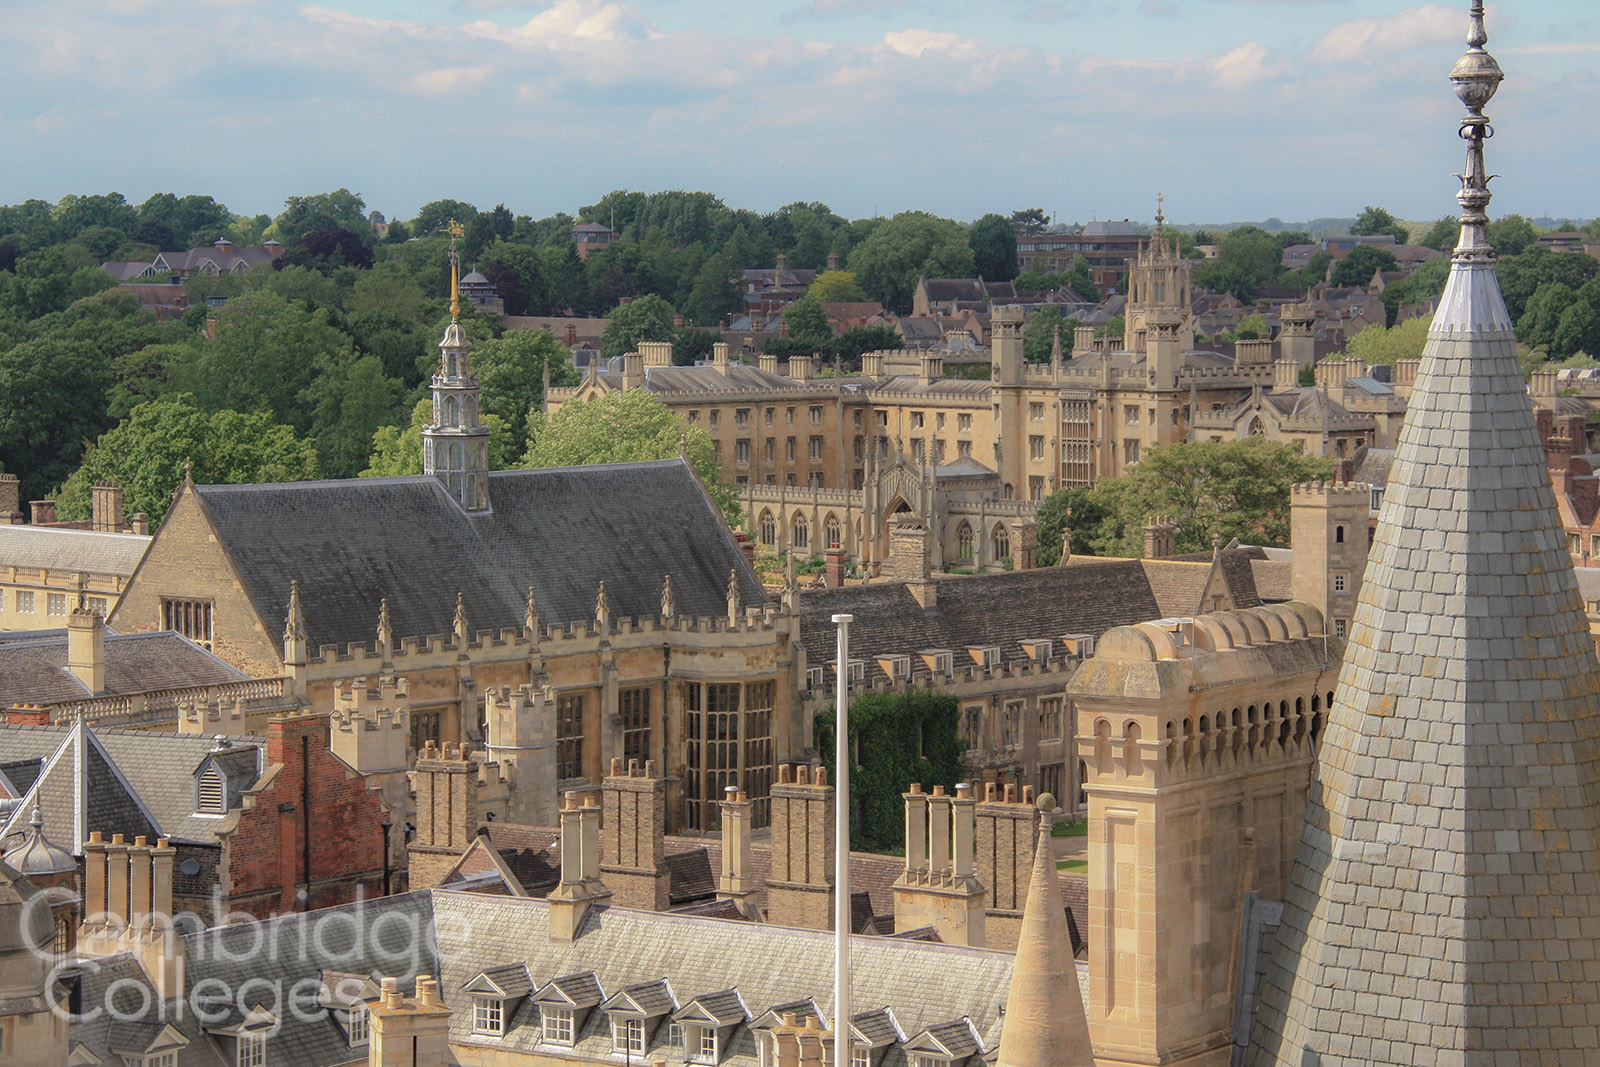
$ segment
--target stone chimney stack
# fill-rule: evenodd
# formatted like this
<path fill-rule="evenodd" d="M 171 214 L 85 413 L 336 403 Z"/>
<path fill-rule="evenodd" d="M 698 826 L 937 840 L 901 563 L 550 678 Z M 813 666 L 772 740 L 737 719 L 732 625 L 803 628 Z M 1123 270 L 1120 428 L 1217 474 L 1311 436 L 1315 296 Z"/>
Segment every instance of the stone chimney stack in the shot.
<path fill-rule="evenodd" d="M 455 1062 L 448 1045 L 448 1026 L 452 1011 L 442 1003 L 436 979 L 429 975 L 418 975 L 416 982 L 416 999 L 410 1000 L 401 995 L 396 978 L 386 976 L 381 982 L 379 999 L 370 1005 L 370 1043 L 367 1063 L 372 1067 L 413 1067 L 418 1064 L 450 1065 Z"/>
<path fill-rule="evenodd" d="M 622 390 L 626 391 L 633 389 L 643 388 L 646 380 L 644 358 L 641 353 L 635 351 L 623 354 Z"/>
<path fill-rule="evenodd" d="M 729 373 L 729 365 L 730 347 L 726 342 L 718 341 L 712 345 L 712 368 L 725 375 Z"/>
<path fill-rule="evenodd" d="M 924 350 L 921 354 L 920 359 L 919 380 L 921 384 L 929 384 L 943 377 L 943 355 L 937 352 Z"/>
<path fill-rule="evenodd" d="M 131 532 L 142 536 L 146 536 L 150 534 L 149 523 L 149 517 L 147 513 L 141 512 L 137 512 L 131 517 L 130 524 Z"/>
<path fill-rule="evenodd" d="M 16 525 L 22 523 L 22 515 L 20 511 L 20 482 L 17 475 L 8 473 L 0 473 L 0 525 Z"/>
<path fill-rule="evenodd" d="M 105 671 L 105 620 L 97 613 L 85 607 L 80 607 L 73 610 L 68 620 L 68 670 L 96 697 L 106 692 Z"/>
<path fill-rule="evenodd" d="M 862 375 L 868 377 L 883 377 L 885 372 L 885 354 L 881 351 L 873 351 L 862 354 Z"/>
<path fill-rule="evenodd" d="M 1030 520 L 1016 520 L 1011 523 L 1011 539 L 1013 566 L 1015 570 L 1029 570 L 1037 568 L 1038 532 L 1038 524 Z"/>
<path fill-rule="evenodd" d="M 566 793 L 566 802 L 558 814 L 561 843 L 561 881 L 549 895 L 549 937 L 552 942 L 570 943 L 575 940 L 591 905 L 608 900 L 613 895 L 600 879 L 600 828 L 601 810 L 592 791 L 583 795 L 580 806 L 578 792 Z"/>
<path fill-rule="evenodd" d="M 829 271 L 836 271 L 840 270 L 840 260 L 837 252 L 829 252 L 827 259 L 827 264 L 826 269 Z"/>
<path fill-rule="evenodd" d="M 759 368 L 763 371 L 774 374 L 778 374 L 778 360 L 776 354 L 763 352 L 759 355 L 758 360 Z"/>
<path fill-rule="evenodd" d="M 1235 357 L 1236 365 L 1242 368 L 1264 366 L 1272 363 L 1272 341 L 1266 338 L 1241 339 L 1235 343 Z"/>
<path fill-rule="evenodd" d="M 135 955 L 163 1001 L 182 995 L 184 966 L 183 945 L 172 927 L 174 850 L 165 836 L 151 846 L 144 836 L 138 836 L 130 846 L 119 833 L 106 843 L 100 831 L 93 831 L 85 845 L 85 886 L 84 919 L 78 938 L 78 952 L 85 957 L 94 958 L 127 953 Z"/>
<path fill-rule="evenodd" d="M 115 482 L 108 481 L 95 483 L 91 489 L 92 519 L 92 528 L 98 532 L 122 532 L 124 528 L 124 520 L 123 489 Z"/>
<path fill-rule="evenodd" d="M 930 536 L 926 525 L 920 518 L 907 514 L 903 514 L 891 521 L 889 557 L 886 564 L 887 577 L 891 580 L 904 582 L 913 596 L 928 614 L 934 612 L 937 606 L 936 584 L 930 576 Z"/>
<path fill-rule="evenodd" d="M 476 763 L 470 759 L 467 745 L 446 744 L 441 747 L 430 741 L 419 755 L 414 769 L 413 785 L 416 796 L 416 832 L 407 851 L 412 889 L 430 888 L 436 885 L 471 843 L 478 827 L 478 776 Z"/>
<path fill-rule="evenodd" d="M 655 760 L 623 762 L 622 758 L 614 758 L 602 786 L 603 836 L 601 873 L 613 893 L 615 905 L 643 910 L 666 911 L 669 905 L 669 875 L 665 868 L 665 846 L 667 779 L 658 775 Z"/>
<path fill-rule="evenodd" d="M 1280 309 L 1280 331 L 1278 337 L 1279 359 L 1292 361 L 1298 370 L 1306 369 L 1315 363 L 1314 313 L 1309 305 L 1291 304 Z"/>
<path fill-rule="evenodd" d="M 1001 792 L 995 783 L 986 783 L 983 801 L 976 807 L 977 877 L 989 892 L 986 928 L 987 947 L 1012 951 L 1016 949 L 1037 842 L 1036 823 L 1038 812 L 1033 803 L 1032 787 L 1026 787 L 1019 802 L 1017 785 L 1007 783 Z"/>
<path fill-rule="evenodd" d="M 787 272 L 787 252 L 778 252 L 776 255 L 776 263 L 774 283 L 776 287 L 781 287 L 782 283 L 781 277 L 776 276 Z"/>
<path fill-rule="evenodd" d="M 803 764 L 779 764 L 779 780 L 772 788 L 771 868 L 767 885 L 769 923 L 831 930 L 834 894 L 835 824 L 835 792 L 828 784 L 825 768 Z"/>
<path fill-rule="evenodd" d="M 36 525 L 49 524 L 56 522 L 56 502 L 52 500 L 35 500 L 30 503 L 31 513 L 31 522 Z"/>
<path fill-rule="evenodd" d="M 750 899 L 759 887 L 752 871 L 751 843 L 753 804 L 743 791 L 734 786 L 727 786 L 726 798 L 721 804 L 722 832 L 721 871 L 718 883 L 717 900 L 734 901 L 746 914 L 753 914 L 755 909 Z"/>
<path fill-rule="evenodd" d="M 670 367 L 673 362 L 673 347 L 671 342 L 641 342 L 638 347 L 645 367 Z"/>
<path fill-rule="evenodd" d="M 1162 518 L 1154 518 L 1143 528 L 1144 540 L 1143 559 L 1166 559 L 1174 555 L 1174 550 L 1176 525 Z"/>
<path fill-rule="evenodd" d="M 924 795 L 916 784 L 904 797 L 907 811 L 906 867 L 894 886 L 896 930 L 933 926 L 945 942 L 984 948 L 987 891 L 974 872 L 976 806 L 969 783 L 960 783 L 953 798 L 946 794 L 943 785 L 935 785 L 931 795 Z"/>
<path fill-rule="evenodd" d="M 1272 387 L 1274 391 L 1284 391 L 1295 388 L 1299 385 L 1299 378 L 1300 368 L 1293 360 L 1281 358 L 1273 364 L 1274 375 Z"/>
<path fill-rule="evenodd" d="M 1075 356 L 1090 353 L 1096 349 L 1095 330 L 1094 326 L 1076 326 L 1073 332 L 1073 352 Z"/>

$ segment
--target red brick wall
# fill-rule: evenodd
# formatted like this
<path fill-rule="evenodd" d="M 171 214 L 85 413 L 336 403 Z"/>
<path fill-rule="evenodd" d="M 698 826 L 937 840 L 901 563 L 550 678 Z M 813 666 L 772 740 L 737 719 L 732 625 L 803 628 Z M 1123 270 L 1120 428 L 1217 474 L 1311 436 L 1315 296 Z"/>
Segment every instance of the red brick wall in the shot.
<path fill-rule="evenodd" d="M 258 916 L 336 905 L 381 894 L 384 861 L 381 823 L 385 813 L 378 794 L 368 790 L 363 779 L 330 754 L 327 719 L 320 714 L 272 720 L 267 741 L 266 786 L 254 798 L 254 804 L 242 812 L 237 829 L 230 837 L 227 853 L 231 906 Z M 310 885 L 308 902 L 298 901 L 298 891 L 305 886 L 303 840 L 308 828 L 310 843 Z M 309 808 L 303 791 L 309 777 Z M 304 820 L 309 809 L 309 828 Z"/>

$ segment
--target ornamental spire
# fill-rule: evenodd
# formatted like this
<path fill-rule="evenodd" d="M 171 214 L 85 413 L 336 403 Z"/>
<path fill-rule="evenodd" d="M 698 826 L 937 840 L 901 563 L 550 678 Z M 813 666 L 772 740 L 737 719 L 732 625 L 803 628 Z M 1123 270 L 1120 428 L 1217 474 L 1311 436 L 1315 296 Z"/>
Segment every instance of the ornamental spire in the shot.
<path fill-rule="evenodd" d="M 282 639 L 286 642 L 293 641 L 304 641 L 306 637 L 305 624 L 300 599 L 298 580 L 292 580 L 289 601 L 286 613 L 285 628 Z"/>
<path fill-rule="evenodd" d="M 451 301 L 450 310 L 453 322 L 459 321 L 460 308 L 459 303 L 459 271 L 460 259 L 456 240 L 464 235 L 464 229 L 460 223 L 453 219 L 448 223 L 447 231 L 450 235 L 449 259 L 451 268 Z"/>
<path fill-rule="evenodd" d="M 1459 261 L 1493 261 L 1493 253 L 1487 237 L 1487 209 L 1491 196 L 1488 185 L 1493 176 L 1485 170 L 1484 143 L 1494 132 L 1484 108 L 1494 96 L 1504 76 L 1497 62 L 1484 48 L 1488 38 L 1484 23 L 1482 1 L 1474 0 L 1469 17 L 1468 50 L 1454 66 L 1449 78 L 1458 97 L 1467 108 L 1468 115 L 1461 120 L 1459 135 L 1468 145 L 1464 172 L 1457 175 L 1463 185 L 1456 198 L 1461 207 L 1461 234 L 1452 259 Z"/>
<path fill-rule="evenodd" d="M 458 592 L 453 623 L 453 629 L 458 648 L 464 650 L 469 640 L 469 633 L 468 622 L 464 602 L 464 595 Z"/>
<path fill-rule="evenodd" d="M 393 633 L 388 598 L 381 598 L 376 634 L 381 655 L 387 658 L 393 643 Z"/>
<path fill-rule="evenodd" d="M 531 584 L 528 588 L 525 610 L 524 626 L 530 641 L 537 643 L 541 623 L 535 589 Z"/>
<path fill-rule="evenodd" d="M 728 612 L 730 620 L 737 620 L 741 613 L 741 599 L 738 578 L 737 568 L 732 568 L 730 573 L 727 592 Z"/>
<path fill-rule="evenodd" d="M 610 609 L 605 580 L 601 579 L 599 584 L 595 609 L 595 615 L 597 626 L 602 634 L 609 633 Z"/>
<path fill-rule="evenodd" d="M 670 619 L 676 615 L 675 604 L 675 599 L 670 572 L 664 576 L 660 607 L 660 612 L 663 618 Z"/>

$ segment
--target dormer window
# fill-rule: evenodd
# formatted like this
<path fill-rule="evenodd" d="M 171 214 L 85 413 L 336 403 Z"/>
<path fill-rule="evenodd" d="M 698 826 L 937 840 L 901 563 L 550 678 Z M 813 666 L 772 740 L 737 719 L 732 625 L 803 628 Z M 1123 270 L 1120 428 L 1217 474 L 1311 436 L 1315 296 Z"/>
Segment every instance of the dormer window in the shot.
<path fill-rule="evenodd" d="M 555 1044 L 572 1045 L 574 1041 L 574 1015 L 571 1009 L 549 1006 L 544 1006 L 541 1012 L 544 1040 Z"/>
<path fill-rule="evenodd" d="M 351 1007 L 348 1016 L 347 1030 L 350 1046 L 354 1048 L 366 1045 L 370 1039 L 370 1013 L 366 1004 Z"/>
<path fill-rule="evenodd" d="M 197 783 L 196 813 L 212 815 L 225 815 L 228 809 L 226 783 L 220 769 L 215 762 L 209 762 L 199 776 Z"/>
<path fill-rule="evenodd" d="M 718 1060 L 718 1030 L 709 1027 L 700 1030 L 694 1062 L 708 1064 L 716 1064 Z"/>
<path fill-rule="evenodd" d="M 627 1054 L 640 1055 L 645 1051 L 645 1031 L 644 1020 L 636 1018 L 614 1018 L 612 1022 L 613 1050 Z"/>
<path fill-rule="evenodd" d="M 473 997 L 473 1015 L 472 1032 L 479 1035 L 502 1036 L 504 1032 L 504 1002 L 502 998 L 482 995 Z"/>
<path fill-rule="evenodd" d="M 850 1067 L 871 1067 L 871 1046 L 859 1045 L 854 1045 L 851 1050 Z"/>
<path fill-rule="evenodd" d="M 825 683 L 825 672 L 823 667 L 812 667 L 807 669 L 807 688 L 813 691 L 821 690 Z"/>
<path fill-rule="evenodd" d="M 239 1033 L 236 1049 L 235 1067 L 265 1067 L 266 1062 L 267 1033 Z"/>

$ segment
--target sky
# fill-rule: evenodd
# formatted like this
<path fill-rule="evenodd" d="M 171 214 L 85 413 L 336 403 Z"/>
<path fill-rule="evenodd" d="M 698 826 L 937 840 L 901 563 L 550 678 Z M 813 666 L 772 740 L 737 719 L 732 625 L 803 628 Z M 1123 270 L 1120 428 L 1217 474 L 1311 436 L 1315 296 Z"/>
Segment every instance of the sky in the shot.
<path fill-rule="evenodd" d="M 797 200 L 824 202 L 848 218 L 920 209 L 963 220 L 1039 206 L 1062 222 L 1152 217 L 1160 194 L 1175 223 L 1352 216 L 1369 203 L 1416 221 L 1454 213 L 1460 108 L 1446 78 L 1464 46 L 1466 4 L 1328 0 L 333 0 L 322 1 L 0 0 L 0 68 L 12 73 L 0 98 L 0 204 L 116 190 L 136 204 L 155 192 L 209 193 L 238 213 L 278 213 L 285 197 L 348 187 L 389 217 L 408 218 L 425 202 L 449 197 L 538 217 L 577 210 L 615 188 L 709 190 L 730 205 L 764 212 Z M 1583 217 L 1600 214 L 1591 176 L 1600 170 L 1594 111 L 1600 100 L 1600 5 L 1591 0 L 1506 0 L 1488 5 L 1489 48 L 1509 74 L 1491 106 L 1494 213 Z"/>

